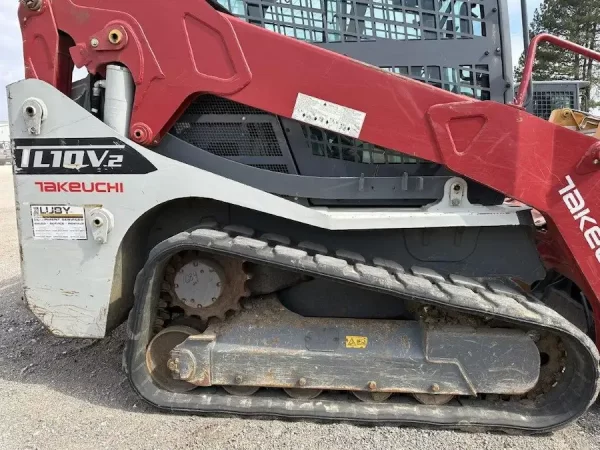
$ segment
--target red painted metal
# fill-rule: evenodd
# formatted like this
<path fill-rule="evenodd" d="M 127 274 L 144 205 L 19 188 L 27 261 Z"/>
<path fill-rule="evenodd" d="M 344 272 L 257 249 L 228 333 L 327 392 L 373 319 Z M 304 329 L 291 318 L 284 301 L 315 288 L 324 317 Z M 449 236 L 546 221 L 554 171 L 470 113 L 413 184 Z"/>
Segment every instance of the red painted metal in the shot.
<path fill-rule="evenodd" d="M 546 264 L 579 283 L 592 303 L 600 339 L 600 231 L 597 222 L 600 218 L 600 174 L 596 171 L 582 173 L 575 170 L 586 154 L 597 150 L 597 139 L 547 122 L 517 108 L 492 102 L 480 102 L 374 68 L 348 58 L 269 31 L 216 11 L 203 0 L 170 3 L 166 7 L 164 0 L 78 0 L 77 6 L 71 0 L 54 0 L 46 3 L 39 13 L 21 7 L 20 12 L 28 77 L 37 77 L 59 87 L 65 84 L 54 53 L 61 36 L 67 35 L 75 41 L 70 53 L 78 66 L 85 65 L 92 74 L 101 71 L 108 62 L 121 62 L 132 71 L 136 84 L 135 105 L 130 133 L 133 139 L 146 144 L 157 142 L 196 94 L 213 93 L 282 116 L 290 118 L 299 92 L 365 112 L 366 116 L 359 138 L 374 144 L 445 165 L 454 171 L 491 187 L 540 211 L 548 221 L 548 231 L 541 237 L 540 250 Z M 127 43 L 120 48 L 97 51 L 90 44 L 92 38 L 105 39 L 99 32 L 112 26 L 122 27 L 127 34 Z"/>
<path fill-rule="evenodd" d="M 580 54 L 596 61 L 600 61 L 600 53 L 590 49 L 555 36 L 543 32 L 532 39 L 528 49 L 523 73 L 522 82 L 513 104 L 519 107 L 523 107 L 524 102 L 527 95 L 527 91 L 531 82 L 532 74 L 538 46 L 543 42 L 547 42 L 569 51 Z"/>

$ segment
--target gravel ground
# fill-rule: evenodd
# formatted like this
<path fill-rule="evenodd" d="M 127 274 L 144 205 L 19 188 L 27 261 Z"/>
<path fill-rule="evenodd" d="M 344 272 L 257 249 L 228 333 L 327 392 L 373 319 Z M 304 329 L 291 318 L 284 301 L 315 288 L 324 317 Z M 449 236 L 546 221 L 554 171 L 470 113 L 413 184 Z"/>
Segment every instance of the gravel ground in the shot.
<path fill-rule="evenodd" d="M 462 449 L 600 449 L 600 409 L 597 405 L 576 424 L 550 435 L 538 437 L 515 437 L 502 434 L 480 434 L 392 427 L 364 427 L 345 424 L 330 424 L 235 418 L 213 418 L 159 413 L 139 400 L 132 391 L 120 367 L 124 336 L 123 326 L 103 340 L 95 342 L 55 338 L 46 331 L 22 303 L 21 296 L 18 247 L 14 214 L 12 180 L 9 166 L 0 166 L 0 305 L 0 448 L 5 450 L 18 449 L 190 449 L 338 449 Z"/>

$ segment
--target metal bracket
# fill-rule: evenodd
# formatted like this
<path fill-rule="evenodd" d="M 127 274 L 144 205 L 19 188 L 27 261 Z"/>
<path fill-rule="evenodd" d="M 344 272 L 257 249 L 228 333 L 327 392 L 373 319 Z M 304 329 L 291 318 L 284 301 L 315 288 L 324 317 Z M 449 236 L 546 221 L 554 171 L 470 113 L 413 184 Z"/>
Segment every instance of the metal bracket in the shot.
<path fill-rule="evenodd" d="M 438 211 L 466 208 L 472 206 L 468 199 L 467 193 L 468 191 L 468 187 L 467 183 L 463 178 L 453 177 L 446 182 L 444 188 L 444 195 L 440 201 L 425 208 L 429 211 L 440 210 Z"/>
<path fill-rule="evenodd" d="M 91 210 L 89 215 L 92 225 L 92 234 L 94 239 L 97 243 L 104 244 L 108 241 L 108 235 L 113 228 L 114 220 L 114 215 L 104 208 L 96 208 Z"/>
<path fill-rule="evenodd" d="M 576 173 L 580 175 L 584 175 L 598 171 L 600 168 L 600 142 L 599 142 L 592 145 L 584 155 L 579 163 L 576 168 Z"/>
<path fill-rule="evenodd" d="M 48 114 L 46 106 L 42 100 L 35 98 L 29 98 L 23 103 L 22 112 L 26 127 L 30 134 L 39 135 L 41 131 L 41 124 L 46 118 Z"/>

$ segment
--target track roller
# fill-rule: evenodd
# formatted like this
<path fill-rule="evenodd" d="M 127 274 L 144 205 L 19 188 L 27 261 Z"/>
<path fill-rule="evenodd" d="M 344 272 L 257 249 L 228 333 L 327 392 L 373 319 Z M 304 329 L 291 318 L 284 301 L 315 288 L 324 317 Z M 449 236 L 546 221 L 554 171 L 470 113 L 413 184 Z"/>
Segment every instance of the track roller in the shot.
<path fill-rule="evenodd" d="M 169 354 L 172 349 L 183 342 L 190 336 L 198 334 L 198 331 L 190 327 L 178 325 L 166 328 L 156 335 L 151 341 L 146 350 L 146 365 L 150 373 L 153 380 L 162 388 L 172 392 L 177 392 L 181 393 L 190 391 L 198 387 L 182 380 L 173 379 L 172 368 L 176 362 L 169 358 Z"/>
<path fill-rule="evenodd" d="M 439 406 L 444 405 L 450 402 L 454 397 L 454 395 L 440 394 L 441 395 L 430 394 L 416 393 L 412 396 L 421 403 L 426 405 Z"/>
<path fill-rule="evenodd" d="M 250 396 L 257 392 L 261 387 L 249 386 L 242 386 L 226 385 L 222 385 L 223 389 L 227 392 L 232 395 L 239 396 Z"/>
<path fill-rule="evenodd" d="M 351 391 L 357 398 L 363 402 L 370 403 L 379 403 L 384 402 L 391 397 L 392 393 L 386 392 L 377 392 L 355 391 Z"/>
<path fill-rule="evenodd" d="M 284 390 L 290 397 L 298 399 L 307 399 L 305 400 L 313 399 L 319 396 L 323 391 L 319 389 L 314 389 L 292 388 L 285 388 Z"/>

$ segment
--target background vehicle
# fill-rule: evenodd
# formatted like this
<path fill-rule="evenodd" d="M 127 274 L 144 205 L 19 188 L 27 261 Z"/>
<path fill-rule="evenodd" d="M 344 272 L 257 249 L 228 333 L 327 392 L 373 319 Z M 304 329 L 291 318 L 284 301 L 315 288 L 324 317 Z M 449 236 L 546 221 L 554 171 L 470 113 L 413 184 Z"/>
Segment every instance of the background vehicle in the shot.
<path fill-rule="evenodd" d="M 20 9 L 27 80 L 9 86 L 9 108 L 25 295 L 31 309 L 56 335 L 99 338 L 129 315 L 129 338 L 123 361 L 134 389 L 147 401 L 167 410 L 218 412 L 539 432 L 553 430 L 579 417 L 597 397 L 599 357 L 594 340 L 599 309 L 600 230 L 595 219 L 600 200 L 593 192 L 598 176 L 599 144 L 594 136 L 540 119 L 523 110 L 531 66 L 512 106 L 513 88 L 504 2 L 478 1 L 372 3 L 244 4 L 238 20 L 217 4 L 204 2 L 106 2 L 28 1 Z M 544 34 L 531 44 L 530 63 L 541 39 L 597 59 L 599 54 Z M 547 220 L 543 229 L 534 225 L 530 208 L 505 205 L 506 196 L 537 209 Z M 71 81 L 73 65 L 86 66 L 92 76 L 73 85 Z M 271 28 L 318 43 L 309 44 L 263 29 Z M 285 18 L 302 17 L 302 26 Z"/>

